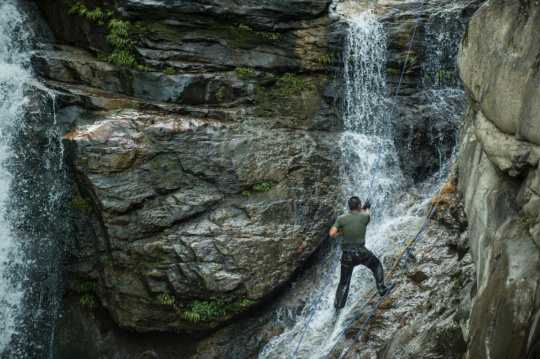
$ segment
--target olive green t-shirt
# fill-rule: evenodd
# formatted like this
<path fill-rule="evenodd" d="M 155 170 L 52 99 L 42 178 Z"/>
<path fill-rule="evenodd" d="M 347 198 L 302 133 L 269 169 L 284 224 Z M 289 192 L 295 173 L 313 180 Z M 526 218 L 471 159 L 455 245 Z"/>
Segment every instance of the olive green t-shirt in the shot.
<path fill-rule="evenodd" d="M 343 233 L 343 244 L 358 244 L 365 245 L 365 239 L 366 227 L 370 220 L 370 215 L 364 212 L 350 212 L 339 217 L 336 221 L 334 225 L 337 229 Z"/>

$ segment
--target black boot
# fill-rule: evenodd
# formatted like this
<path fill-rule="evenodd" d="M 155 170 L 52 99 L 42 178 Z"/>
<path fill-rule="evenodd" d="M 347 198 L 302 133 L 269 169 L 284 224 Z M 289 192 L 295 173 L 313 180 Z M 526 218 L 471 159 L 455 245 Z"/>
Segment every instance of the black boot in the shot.
<path fill-rule="evenodd" d="M 345 305 L 347 300 L 349 289 L 350 281 L 348 281 L 346 285 L 338 285 L 337 291 L 336 292 L 336 296 L 334 304 L 335 309 L 340 310 L 338 309 L 342 309 Z"/>
<path fill-rule="evenodd" d="M 373 274 L 376 281 L 377 289 L 381 297 L 385 295 L 389 289 L 385 286 L 384 281 L 384 273 L 382 265 L 379 260 L 377 267 L 373 270 Z"/>
<path fill-rule="evenodd" d="M 390 289 L 383 284 L 379 285 L 377 285 L 377 288 L 378 292 L 382 298 L 389 290 Z"/>

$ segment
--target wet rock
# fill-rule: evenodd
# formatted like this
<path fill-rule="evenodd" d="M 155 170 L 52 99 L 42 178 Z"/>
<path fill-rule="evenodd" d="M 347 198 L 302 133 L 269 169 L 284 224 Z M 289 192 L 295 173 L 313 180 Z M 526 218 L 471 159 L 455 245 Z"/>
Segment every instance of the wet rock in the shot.
<path fill-rule="evenodd" d="M 540 268 L 535 226 L 540 208 L 538 194 L 534 189 L 538 172 L 538 149 L 540 144 L 536 129 L 540 126 L 540 106 L 531 96 L 539 97 L 538 56 L 540 44 L 534 30 L 540 28 L 540 8 L 537 2 L 513 1 L 509 3 L 486 2 L 473 18 L 462 40 L 458 64 L 469 99 L 467 115 L 460 134 L 460 152 L 463 160 L 460 165 L 460 185 L 464 191 L 465 209 L 469 223 L 470 250 L 476 267 L 476 284 L 472 299 L 467 340 L 468 344 L 467 358 L 481 357 L 488 351 L 494 359 L 516 356 L 531 357 L 536 349 L 530 343 L 531 334 L 536 330 L 530 319 L 538 315 L 538 304 L 534 299 L 538 290 L 538 282 L 530 276 Z"/>
<path fill-rule="evenodd" d="M 320 161 L 315 167 L 310 153 L 320 159 L 331 155 L 332 135 L 277 130 L 255 131 L 244 125 L 210 120 L 200 120 L 149 112 L 121 111 L 98 117 L 92 125 L 82 126 L 65 137 L 78 175 L 91 196 L 104 230 L 103 254 L 98 254 L 101 270 L 99 297 L 121 326 L 140 330 L 143 322 L 146 329 L 174 331 L 193 327 L 170 308 L 167 321 L 163 321 L 168 310 L 155 301 L 159 294 L 171 294 L 181 301 L 204 299 L 217 295 L 261 300 L 286 282 L 299 265 L 319 244 L 329 219 L 320 209 L 328 207 L 328 188 L 310 187 L 319 193 L 306 204 L 301 198 L 313 197 L 303 184 L 306 179 L 316 177 L 318 185 L 331 182 L 331 162 L 326 170 Z M 268 193 L 253 190 L 254 186 L 264 182 L 273 184 Z"/>

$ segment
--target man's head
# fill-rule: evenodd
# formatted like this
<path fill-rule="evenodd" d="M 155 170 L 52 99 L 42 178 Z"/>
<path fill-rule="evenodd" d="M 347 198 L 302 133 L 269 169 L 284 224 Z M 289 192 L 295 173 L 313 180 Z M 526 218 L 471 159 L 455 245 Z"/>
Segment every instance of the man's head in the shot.
<path fill-rule="evenodd" d="M 348 204 L 349 208 L 351 211 L 360 210 L 361 208 L 361 201 L 358 196 L 353 196 L 348 200 Z"/>

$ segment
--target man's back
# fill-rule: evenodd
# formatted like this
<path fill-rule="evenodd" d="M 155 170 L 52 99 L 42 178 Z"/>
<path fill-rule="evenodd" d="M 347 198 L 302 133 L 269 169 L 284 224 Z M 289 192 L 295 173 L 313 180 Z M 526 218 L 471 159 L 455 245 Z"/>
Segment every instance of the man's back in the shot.
<path fill-rule="evenodd" d="M 334 225 L 337 229 L 343 233 L 343 244 L 354 244 L 365 245 L 365 239 L 366 227 L 370 220 L 370 215 L 364 212 L 353 211 L 339 217 Z"/>

